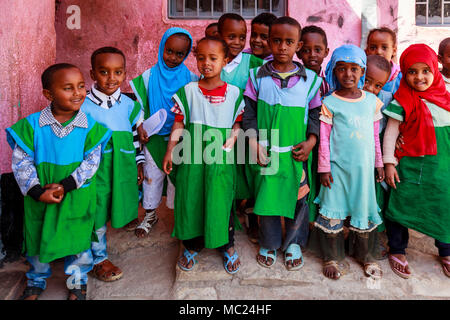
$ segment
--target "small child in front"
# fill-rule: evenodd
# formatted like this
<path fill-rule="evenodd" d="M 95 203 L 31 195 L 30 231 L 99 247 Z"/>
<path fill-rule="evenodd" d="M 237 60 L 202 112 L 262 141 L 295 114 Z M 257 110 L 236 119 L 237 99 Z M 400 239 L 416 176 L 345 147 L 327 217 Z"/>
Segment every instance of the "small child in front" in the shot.
<path fill-rule="evenodd" d="M 113 47 L 103 47 L 94 51 L 91 57 L 91 78 L 95 82 L 82 106 L 81 110 L 112 131 L 112 136 L 104 152 L 103 158 L 97 173 L 97 206 L 95 224 L 95 230 L 98 240 L 92 242 L 92 252 L 94 259 L 94 266 L 92 273 L 97 279 L 107 282 L 118 280 L 124 273 L 108 259 L 106 234 L 107 228 L 106 222 L 110 221 L 113 228 L 120 228 L 138 218 L 138 208 L 139 196 L 138 183 L 143 183 L 142 162 L 137 164 L 140 152 L 136 152 L 133 142 L 133 129 L 143 121 L 143 114 L 139 102 L 131 100 L 128 96 L 121 93 L 120 86 L 126 78 L 126 60 L 122 51 Z"/>
<path fill-rule="evenodd" d="M 389 117 L 384 136 L 383 147 L 383 157 L 386 173 L 386 181 L 391 187 L 385 222 L 388 239 L 390 266 L 394 273 L 403 278 L 409 278 L 411 274 L 406 255 L 409 237 L 408 228 L 416 230 L 433 238 L 438 249 L 443 272 L 450 278 L 450 186 L 448 182 L 450 177 L 450 94 L 447 90 L 443 78 L 438 69 L 438 58 L 434 50 L 424 44 L 415 44 L 408 47 L 402 54 L 400 60 L 401 71 L 404 75 L 392 102 L 383 112 Z M 396 148 L 396 141 L 399 134 L 403 136 L 402 149 Z"/>
<path fill-rule="evenodd" d="M 343 230 L 344 220 L 350 216 L 349 254 L 354 256 L 357 261 L 363 265 L 365 274 L 371 276 L 381 277 L 381 269 L 372 256 L 371 238 L 377 227 L 382 222 L 376 200 L 374 171 L 376 166 L 378 174 L 378 182 L 383 181 L 384 175 L 379 137 L 379 121 L 382 117 L 381 112 L 382 102 L 373 94 L 363 91 L 366 67 L 366 55 L 362 49 L 353 45 L 343 45 L 335 50 L 326 69 L 327 81 L 333 93 L 323 99 L 321 114 L 319 156 L 318 170 L 322 186 L 315 202 L 320 205 L 319 214 L 316 219 L 310 240 L 310 246 L 324 259 L 323 272 L 326 277 L 337 280 L 346 272 L 349 266 L 344 259 L 345 255 Z"/>
<path fill-rule="evenodd" d="M 90 247 L 96 211 L 95 175 L 101 160 L 102 150 L 110 137 L 111 132 L 80 110 L 86 96 L 85 82 L 82 74 L 76 66 L 64 63 L 50 66 L 43 73 L 41 77 L 44 95 L 51 104 L 41 111 L 22 119 L 6 130 L 8 142 L 13 149 L 12 164 L 14 175 L 24 196 L 25 215 L 24 220 L 24 250 L 31 267 L 26 274 L 28 281 L 21 299 L 36 300 L 46 287 L 46 279 L 51 276 L 50 262 L 59 258 L 65 257 L 65 273 L 71 276 L 67 282 L 69 290 L 68 300 L 85 300 L 86 296 L 88 278 L 87 273 L 93 268 L 93 259 Z"/>
<path fill-rule="evenodd" d="M 170 174 L 174 157 L 173 151 L 183 132 L 183 140 L 181 144 L 183 152 L 183 160 L 176 170 L 175 223 L 172 235 L 182 241 L 185 248 L 177 264 L 184 271 L 191 271 L 197 262 L 194 258 L 203 248 L 219 248 L 224 258 L 224 267 L 227 273 L 234 274 L 239 270 L 240 262 L 237 252 L 234 248 L 234 215 L 231 211 L 234 197 L 234 186 L 236 182 L 236 174 L 233 154 L 226 151 L 232 148 L 237 138 L 237 131 L 240 127 L 240 116 L 244 107 L 241 90 L 237 87 L 222 81 L 220 74 L 227 61 L 228 48 L 224 42 L 217 38 L 203 38 L 197 44 L 196 51 L 197 67 L 203 77 L 197 82 L 191 82 L 180 89 L 173 97 L 175 105 L 172 109 L 176 115 L 163 164 L 165 173 Z"/>
<path fill-rule="evenodd" d="M 308 237 L 309 221 L 309 211 L 308 207 L 310 170 L 311 166 L 309 155 L 319 136 L 320 87 L 321 79 L 318 75 L 301 64 L 293 61 L 294 54 L 301 49 L 301 25 L 292 17 L 281 17 L 274 21 L 270 28 L 269 42 L 274 59 L 261 67 L 251 70 L 245 93 L 246 106 L 243 119 L 243 126 L 249 136 L 251 150 L 258 163 L 250 166 L 254 173 L 255 199 L 254 213 L 258 215 L 260 220 L 259 237 L 260 248 L 256 260 L 261 266 L 269 268 L 275 264 L 278 248 L 285 252 L 285 268 L 290 271 L 299 270 L 304 263 L 300 245 L 305 246 Z M 283 242 L 281 217 L 284 217 L 286 234 Z M 249 134 L 249 130 L 253 130 L 253 134 Z"/>
<path fill-rule="evenodd" d="M 146 120 L 158 112 L 164 112 L 167 116 L 163 126 L 157 133 L 149 137 L 141 124 L 138 128 L 140 140 L 144 147 L 145 162 L 144 166 L 143 197 L 143 207 L 146 213 L 144 218 L 135 230 L 135 234 L 139 239 L 147 236 L 158 220 L 156 209 L 161 203 L 166 177 L 167 179 L 167 195 L 166 204 L 168 208 L 173 209 L 173 199 L 175 192 L 173 182 L 170 177 L 165 174 L 162 165 L 163 158 L 165 154 L 169 137 L 175 116 L 171 110 L 173 103 L 171 98 L 178 90 L 191 81 L 195 81 L 199 78 L 188 69 L 184 63 L 192 48 L 192 37 L 187 30 L 180 28 L 169 28 L 164 34 L 159 45 L 158 60 L 156 64 L 131 81 L 130 84 L 144 112 L 144 119 Z"/>

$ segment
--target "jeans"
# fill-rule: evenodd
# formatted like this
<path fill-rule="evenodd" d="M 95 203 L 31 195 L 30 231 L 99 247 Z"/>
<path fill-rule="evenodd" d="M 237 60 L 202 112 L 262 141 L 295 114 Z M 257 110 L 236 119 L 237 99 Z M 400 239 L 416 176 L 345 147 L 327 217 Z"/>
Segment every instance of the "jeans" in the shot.
<path fill-rule="evenodd" d="M 99 228 L 96 232 L 98 238 L 98 242 L 91 242 L 91 247 L 93 259 L 93 264 L 96 265 L 102 262 L 107 259 L 108 259 L 107 248 L 107 244 L 106 235 L 107 227 L 106 223 L 103 227 Z"/>
<path fill-rule="evenodd" d="M 73 285 L 82 285 L 87 284 L 88 278 L 87 273 L 93 269 L 93 257 L 90 249 L 87 250 L 75 255 L 65 257 L 64 266 L 64 270 L 65 274 L 70 276 L 67 280 L 67 286 L 73 288 Z M 46 279 L 50 277 L 52 273 L 51 268 L 49 263 L 41 263 L 39 260 L 39 256 L 27 256 L 27 260 L 31 266 L 30 270 L 26 274 L 28 279 L 27 286 L 38 287 L 44 290 L 46 289 Z"/>
<path fill-rule="evenodd" d="M 386 230 L 388 238 L 389 253 L 394 254 L 406 254 L 405 250 L 408 246 L 409 236 L 408 228 L 407 228 L 396 222 L 392 221 L 388 219 L 385 219 Z M 438 249 L 439 255 L 441 257 L 445 257 L 450 256 L 450 244 L 442 242 L 436 239 L 435 240 L 435 245 Z"/>
<path fill-rule="evenodd" d="M 290 244 L 298 244 L 305 248 L 309 233 L 309 208 L 307 202 L 306 204 L 307 195 L 297 201 L 295 212 L 294 219 L 284 218 L 285 224 L 285 230 L 286 232 L 284 241 L 282 241 L 282 235 L 281 216 L 259 216 L 260 221 L 259 234 L 259 243 L 261 247 L 271 250 L 275 250 L 281 247 L 281 250 L 285 251 Z"/>

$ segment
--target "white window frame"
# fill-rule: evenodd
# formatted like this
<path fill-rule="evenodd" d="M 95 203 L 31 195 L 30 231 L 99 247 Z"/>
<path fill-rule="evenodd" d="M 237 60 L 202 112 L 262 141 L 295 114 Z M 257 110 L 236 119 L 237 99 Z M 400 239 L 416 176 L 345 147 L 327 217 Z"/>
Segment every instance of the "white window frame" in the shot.
<path fill-rule="evenodd" d="M 417 5 L 425 5 L 426 9 L 425 23 L 417 23 L 417 13 L 416 16 L 416 25 L 421 26 L 428 26 L 428 25 L 432 26 L 436 26 L 443 25 L 443 26 L 450 25 L 450 23 L 444 23 L 444 11 L 445 5 L 450 5 L 450 1 L 445 0 L 441 0 L 441 24 L 429 23 L 429 0 L 423 0 L 419 1 L 415 1 L 415 7 L 417 11 Z"/>
<path fill-rule="evenodd" d="M 253 18 L 262 12 L 269 12 L 279 16 L 285 15 L 288 0 L 280 0 L 279 7 L 280 9 L 277 11 L 273 11 L 272 4 L 273 0 L 269 0 L 269 11 L 262 11 L 258 12 L 258 8 L 257 6 L 258 0 L 255 0 L 255 9 L 252 15 L 244 14 L 243 9 L 243 0 L 240 0 L 239 10 L 233 10 L 233 0 L 224 0 L 224 13 L 235 13 L 240 14 L 243 18 L 248 19 Z M 200 12 L 200 2 L 201 1 L 197 0 L 197 11 L 196 15 L 186 15 L 185 10 L 185 0 L 183 0 L 183 11 L 182 15 L 171 14 L 176 10 L 172 10 L 177 0 L 168 0 L 168 19 L 182 19 L 201 20 L 205 20 L 218 19 L 221 15 L 214 15 L 214 0 L 210 0 L 211 2 L 211 15 L 201 15 Z"/>

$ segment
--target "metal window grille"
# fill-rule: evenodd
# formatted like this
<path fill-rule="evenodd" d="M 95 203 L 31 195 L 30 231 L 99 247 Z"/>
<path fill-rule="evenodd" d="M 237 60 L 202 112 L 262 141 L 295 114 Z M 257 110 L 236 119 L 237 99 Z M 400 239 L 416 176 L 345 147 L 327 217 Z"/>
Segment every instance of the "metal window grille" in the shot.
<path fill-rule="evenodd" d="M 270 12 L 278 16 L 285 15 L 286 0 L 168 0 L 169 2 L 168 8 L 169 18 L 182 19 L 218 19 L 222 14 L 230 12 L 239 14 L 245 18 L 252 18 L 263 12 Z"/>
<path fill-rule="evenodd" d="M 450 1 L 440 0 L 416 0 L 416 25 L 450 25 Z"/>

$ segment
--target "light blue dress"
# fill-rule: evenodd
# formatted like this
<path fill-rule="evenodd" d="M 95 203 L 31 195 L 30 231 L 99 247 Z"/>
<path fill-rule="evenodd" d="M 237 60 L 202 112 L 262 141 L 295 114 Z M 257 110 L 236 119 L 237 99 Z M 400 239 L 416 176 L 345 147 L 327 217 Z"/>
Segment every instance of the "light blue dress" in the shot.
<path fill-rule="evenodd" d="M 377 96 L 362 90 L 362 96 L 357 99 L 346 99 L 333 94 L 324 98 L 323 103 L 332 115 L 332 118 L 321 116 L 322 121 L 332 124 L 332 129 L 330 135 L 330 162 L 333 181 L 330 188 L 322 186 L 315 203 L 320 204 L 319 214 L 331 219 L 345 220 L 347 216 L 351 216 L 350 226 L 359 229 L 372 229 L 374 225 L 382 224 L 376 199 L 374 170 L 375 166 L 375 151 L 374 128 L 373 123 L 382 117 L 377 107 Z"/>

